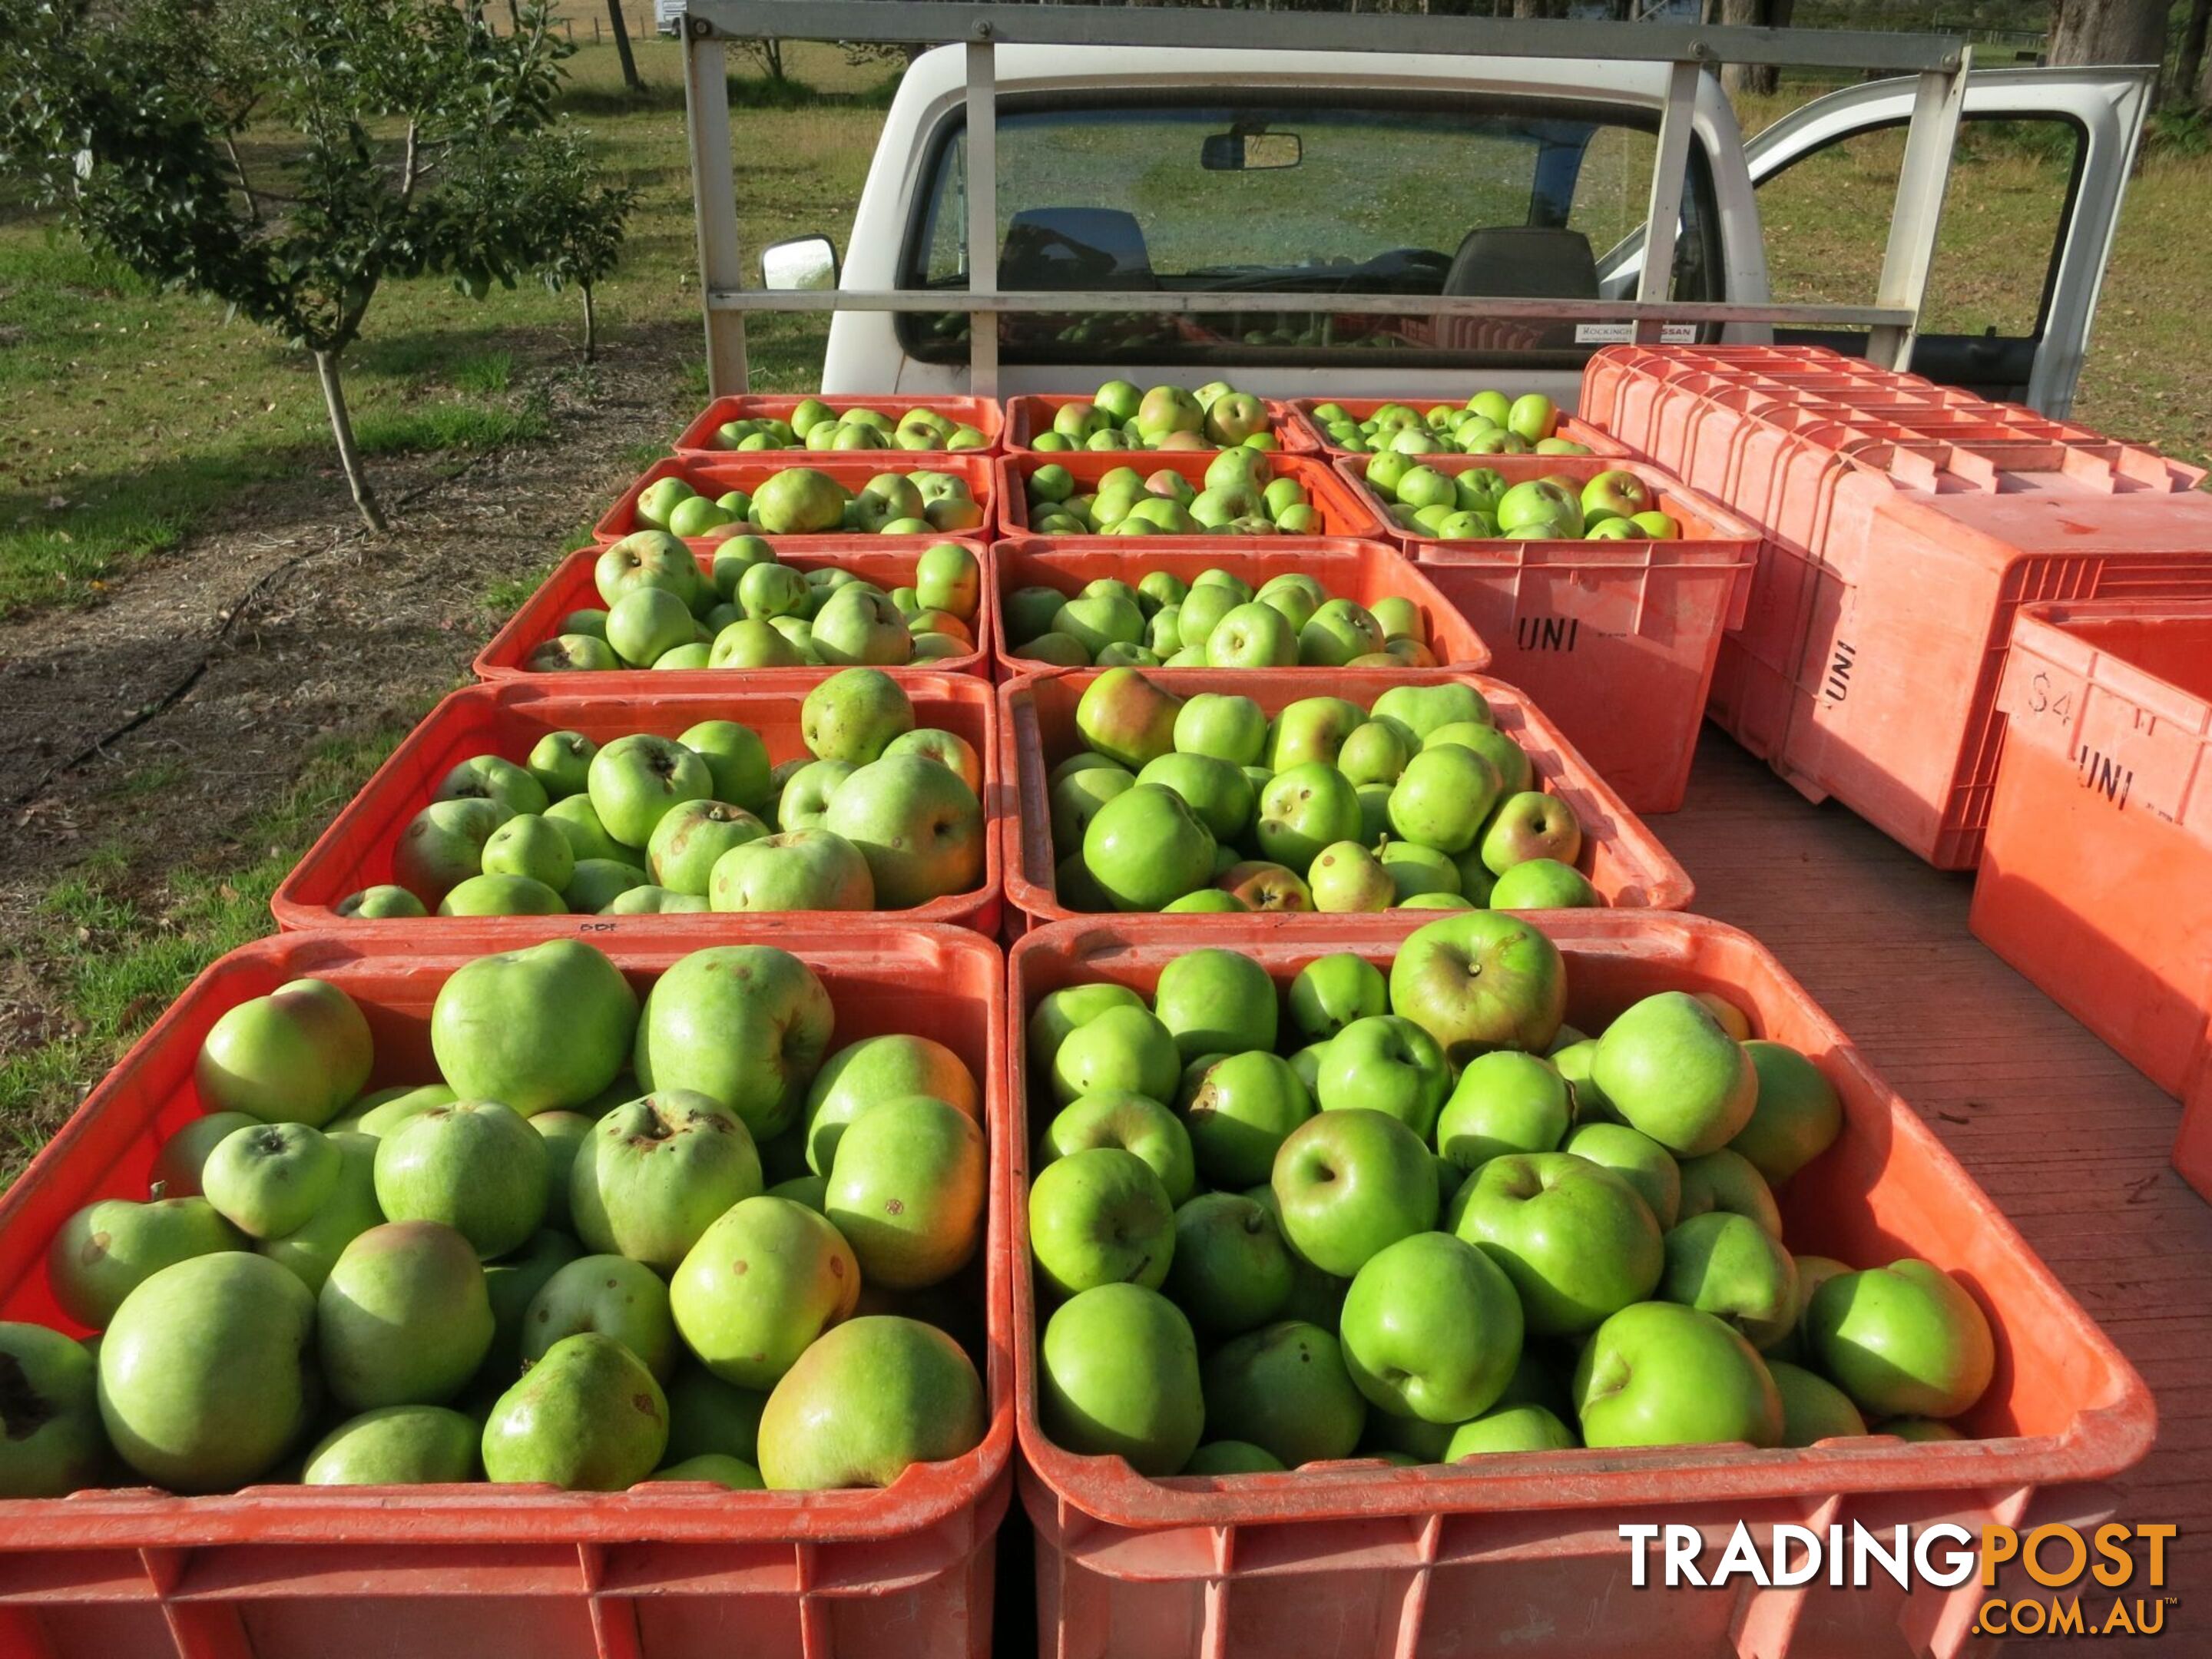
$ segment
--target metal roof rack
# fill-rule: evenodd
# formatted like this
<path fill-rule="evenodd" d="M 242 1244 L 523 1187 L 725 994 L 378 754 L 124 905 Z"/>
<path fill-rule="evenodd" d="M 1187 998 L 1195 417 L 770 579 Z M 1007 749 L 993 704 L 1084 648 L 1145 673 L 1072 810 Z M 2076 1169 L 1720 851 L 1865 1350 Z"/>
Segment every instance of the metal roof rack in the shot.
<path fill-rule="evenodd" d="M 996 47 L 1002 45 L 1155 46 L 1231 50 L 1251 44 L 1250 14 L 1209 9 L 1064 4 L 948 3 L 939 0 L 690 0 L 684 21 L 687 107 L 710 392 L 718 396 L 747 387 L 744 317 L 750 312 L 890 311 L 969 313 L 970 391 L 996 395 L 1000 315 L 1037 312 L 1233 313 L 1298 311 L 1632 324 L 1637 340 L 1657 342 L 1662 325 L 1781 324 L 1869 330 L 1868 357 L 1898 369 L 1908 366 L 1933 253 L 1972 57 L 1966 41 L 1947 35 L 1589 21 L 1270 12 L 1266 21 L 1269 52 L 1389 53 L 1664 63 L 1672 67 L 1656 145 L 1637 298 L 1616 301 L 1387 295 L 1105 291 L 1000 292 L 996 283 Z M 736 208 L 726 76 L 726 42 L 769 38 L 922 46 L 964 44 L 966 65 L 968 290 L 767 290 L 745 285 Z M 1680 301 L 1668 298 L 1698 78 L 1722 63 L 1914 74 L 1918 81 L 1876 301 L 1872 306 Z"/>

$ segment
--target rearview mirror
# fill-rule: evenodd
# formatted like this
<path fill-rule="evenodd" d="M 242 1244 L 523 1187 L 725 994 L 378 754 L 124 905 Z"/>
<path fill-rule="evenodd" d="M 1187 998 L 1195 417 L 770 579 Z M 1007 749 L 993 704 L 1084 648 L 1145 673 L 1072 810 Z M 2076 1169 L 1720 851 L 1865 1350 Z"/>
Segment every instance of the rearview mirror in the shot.
<path fill-rule="evenodd" d="M 826 236 L 812 235 L 772 243 L 763 249 L 761 257 L 763 287 L 774 291 L 827 290 L 836 288 L 838 278 L 837 261 L 833 245 Z"/>
<path fill-rule="evenodd" d="M 1229 132 L 1207 135 L 1202 142 L 1201 167 L 1207 171 L 1272 170 L 1297 167 L 1302 162 L 1302 141 L 1298 134 L 1288 132 Z"/>

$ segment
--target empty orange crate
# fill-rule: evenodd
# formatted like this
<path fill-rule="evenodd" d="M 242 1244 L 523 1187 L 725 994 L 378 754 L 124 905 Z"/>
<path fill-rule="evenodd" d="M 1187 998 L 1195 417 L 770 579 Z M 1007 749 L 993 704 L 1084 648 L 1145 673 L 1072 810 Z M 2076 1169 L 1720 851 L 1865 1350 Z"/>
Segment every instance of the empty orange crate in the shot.
<path fill-rule="evenodd" d="M 1030 1009 L 1053 989 L 1103 980 L 1149 994 L 1191 935 L 1147 918 L 1096 919 L 1030 933 L 1009 958 L 1010 1051 L 996 1176 L 1008 1244 L 1022 1500 L 1036 1528 L 1040 1654 L 1053 1659 L 1148 1659 L 1164 1653 L 1263 1654 L 1286 1659 L 1483 1659 L 1508 1655 L 1826 1656 L 1908 1652 L 1946 1658 L 1983 1648 L 1972 1632 L 1982 1586 L 1899 1588 L 1877 1571 L 1866 1589 L 1759 1589 L 1743 1574 L 1711 1591 L 1629 1591 L 1624 1521 L 1697 1525 L 1713 1552 L 1741 1524 L 1762 1560 L 1771 1559 L 1777 1527 L 1894 1526 L 2033 1524 L 2021 1517 L 2095 1500 L 2065 1490 L 2129 1468 L 2151 1445 L 2155 1408 L 2138 1375 L 1925 1126 L 1763 947 L 1735 929 L 1693 916 L 1581 911 L 1542 918 L 1568 962 L 1568 1019 L 1589 1026 L 1660 989 L 1712 989 L 1747 1010 L 1755 1031 L 1805 1051 L 1838 1087 L 1846 1115 L 1843 1138 L 1779 1192 L 1790 1248 L 1873 1265 L 1916 1255 L 1957 1274 L 1990 1316 L 1999 1352 L 1994 1382 L 1963 1424 L 1978 1440 L 1920 1444 L 1881 1436 L 1796 1450 L 1707 1447 L 1493 1455 L 1455 1465 L 1402 1468 L 1361 1459 L 1279 1474 L 1146 1480 L 1120 1459 L 1075 1456 L 1046 1438 L 1037 1413 L 1036 1304 L 1026 1252 L 1030 1146 L 1024 1024 Z M 1280 927 L 1273 918 L 1212 917 L 1204 942 L 1253 955 L 1281 986 L 1318 955 L 1350 949 L 1384 967 L 1420 920 L 1385 915 L 1327 931 Z"/>
<path fill-rule="evenodd" d="M 678 476 L 700 494 L 713 498 L 735 489 L 754 491 L 770 474 L 803 468 L 822 472 L 854 493 L 878 474 L 934 471 L 962 478 L 984 516 L 981 523 L 970 529 L 939 534 L 871 538 L 889 550 L 921 546 L 953 536 L 988 538 L 994 527 L 992 511 L 993 464 L 990 456 L 975 452 L 910 452 L 892 450 L 858 452 L 716 453 L 713 457 L 664 459 L 640 476 L 595 526 L 595 533 L 604 544 L 641 528 L 635 517 L 635 502 L 646 488 L 664 477 Z M 818 534 L 772 538 L 780 545 L 811 546 L 834 537 L 849 540 L 853 532 L 839 529 Z"/>
<path fill-rule="evenodd" d="M 1290 400 L 1288 407 L 1304 441 L 1299 447 L 1312 448 L 1334 458 L 1355 453 L 1337 445 L 1313 412 L 1322 404 L 1333 403 L 1358 421 L 1369 417 L 1387 404 L 1397 403 L 1423 412 L 1450 400 L 1431 398 L 1410 397 L 1399 398 L 1301 398 Z M 1626 446 L 1611 435 L 1570 415 L 1561 415 L 1554 436 L 1586 445 L 1595 455 L 1623 456 L 1631 453 Z"/>
<path fill-rule="evenodd" d="M 1525 693 L 1483 675 L 1416 669 L 1396 675 L 1393 684 L 1432 684 L 1461 679 L 1477 687 L 1493 708 L 1498 726 L 1514 738 L 1530 758 L 1536 787 L 1569 801 L 1584 832 L 1577 866 L 1610 906 L 1668 910 L 1687 908 L 1694 889 L 1687 874 Z M 1057 898 L 1047 784 L 1052 766 L 1080 749 L 1074 714 L 1083 692 L 1101 670 L 1061 670 L 1008 682 L 999 689 L 1000 777 L 1006 793 L 1001 860 L 1010 906 L 1036 923 L 1087 915 L 1066 908 Z M 1338 671 L 1143 670 L 1147 679 L 1184 696 L 1204 691 L 1250 696 L 1272 717 L 1291 702 L 1310 696 L 1350 695 L 1367 703 L 1381 692 L 1347 684 Z M 1166 917 L 1167 923 L 1210 927 L 1222 916 Z"/>
<path fill-rule="evenodd" d="M 1050 430 L 1054 417 L 1060 407 L 1091 402 L 1090 392 L 1018 395 L 1006 400 L 1003 449 L 1009 453 L 1056 455 L 1072 453 L 1098 453 L 1125 455 L 1146 455 L 1169 452 L 1131 450 L 1101 452 L 1038 452 L 1032 447 L 1036 434 Z M 1290 407 L 1280 401 L 1261 399 L 1279 452 L 1308 451 L 1316 447 L 1310 432 L 1292 416 Z M 1209 445 L 1206 448 L 1188 453 L 1218 453 L 1218 447 Z"/>
<path fill-rule="evenodd" d="M 2153 603 L 2027 605 L 2018 615 L 1997 702 L 2008 725 L 1970 920 L 1976 935 L 2167 1091 L 2180 1095 L 2204 1060 L 2208 1008 L 2212 1008 L 2212 603 Z M 2212 1123 L 2203 1124 L 2191 1175 L 2200 1190 L 2212 1191 Z"/>
<path fill-rule="evenodd" d="M 818 666 L 742 670 L 632 670 L 534 672 L 526 666 L 532 651 L 558 635 L 561 620 L 579 609 L 605 609 L 595 580 L 595 564 L 605 548 L 597 545 L 569 555 L 489 640 L 474 659 L 473 671 L 483 680 L 525 679 L 574 688 L 625 692 L 637 688 L 636 674 L 653 672 L 674 690 L 729 686 L 738 673 L 747 684 L 811 684 L 824 671 Z M 777 539 L 776 559 L 803 572 L 833 567 L 845 568 L 887 592 L 914 585 L 917 562 L 925 548 L 949 540 L 968 548 L 982 567 L 985 595 L 991 586 L 988 544 L 972 536 L 923 538 L 850 536 Z M 971 621 L 975 650 L 893 672 L 989 673 L 993 642 L 988 633 L 988 597 Z M 696 538 L 689 543 L 703 574 L 711 574 L 714 541 Z"/>
<path fill-rule="evenodd" d="M 912 459 L 933 454 L 988 454 L 998 448 L 1002 426 L 1001 406 L 994 399 L 975 397 L 855 393 L 832 397 L 812 394 L 727 396 L 713 400 L 684 430 L 674 445 L 678 457 L 688 459 L 719 459 L 738 455 L 767 455 L 795 465 L 799 455 L 830 453 L 847 458 L 879 454 Z M 989 441 L 983 448 L 950 452 L 889 449 L 883 451 L 836 452 L 807 451 L 803 445 L 783 450 L 737 452 L 721 448 L 714 441 L 715 432 L 723 423 L 741 419 L 788 419 L 799 404 L 809 400 L 819 401 L 841 412 L 856 407 L 873 409 L 896 421 L 911 409 L 927 409 L 944 415 L 957 423 L 974 427 Z"/>
<path fill-rule="evenodd" d="M 567 1493 L 545 1486 L 256 1487 L 229 1496 L 175 1498 L 146 1487 L 89 1491 L 63 1500 L 0 1500 L 0 1651 L 43 1659 L 244 1659 L 248 1654 L 381 1659 L 396 1653 L 467 1654 L 473 1659 L 724 1659 L 741 1630 L 744 1652 L 766 1659 L 982 1659 L 990 1652 L 994 1547 L 1012 1442 L 1006 1245 L 995 1212 L 983 1272 L 953 1283 L 987 1308 L 990 1427 L 983 1444 L 960 1459 L 914 1468 L 887 1490 L 732 1494 L 662 1485 L 611 1494 Z M 99 1198 L 144 1196 L 160 1141 L 202 1112 L 192 1078 L 200 1042 L 221 1013 L 297 976 L 327 978 L 363 1007 L 377 1042 L 374 1086 L 434 1079 L 427 1024 L 436 991 L 460 965 L 516 939 L 463 927 L 434 939 L 295 934 L 262 940 L 225 956 L 202 973 L 90 1096 L 0 1202 L 0 1317 L 62 1325 L 44 1266 L 48 1241 L 69 1214 Z M 789 949 L 815 969 L 836 1003 L 837 1042 L 892 1031 L 924 1035 L 949 1045 L 996 1094 L 1005 1090 L 1003 970 L 996 945 L 961 929 L 860 925 L 749 926 L 733 935 Z M 690 946 L 629 939 L 602 945 L 641 989 Z"/>
<path fill-rule="evenodd" d="M 1222 569 L 1257 588 L 1275 575 L 1291 569 L 1314 576 L 1333 598 L 1347 599 L 1370 608 L 1384 597 L 1408 599 L 1423 617 L 1438 665 L 1480 672 L 1490 665 L 1488 644 L 1418 568 L 1378 541 L 1297 538 L 1146 537 L 1083 539 L 1079 548 L 1051 538 L 999 542 L 993 550 L 989 604 L 996 670 L 1000 679 L 1036 672 L 1044 665 L 1012 655 L 1006 641 L 1004 605 L 1006 596 L 1024 586 L 1050 586 L 1073 596 L 1091 580 L 1113 577 L 1134 584 L 1148 571 L 1165 570 L 1187 581 L 1209 569 Z M 1400 679 L 1401 669 L 1346 669 L 1327 671 L 1362 684 L 1372 680 L 1378 691 Z M 1111 539 L 1111 548 L 1093 545 Z"/>
<path fill-rule="evenodd" d="M 1065 466 L 1084 490 L 1092 490 L 1109 471 L 1128 465 L 1142 474 L 1172 470 L 1202 488 L 1206 470 L 1218 452 L 1079 452 L 1049 453 L 1022 451 L 1010 453 L 998 460 L 998 523 L 1004 536 L 1031 536 L 1024 480 L 1042 465 Z M 1304 485 L 1321 521 L 1317 534 L 1330 538 L 1376 538 L 1383 528 L 1362 494 L 1350 486 L 1326 461 L 1312 455 L 1279 453 L 1272 456 L 1273 477 L 1291 477 Z M 1070 548 L 1119 547 L 1129 538 L 1099 535 L 1053 538 Z M 1215 538 L 1226 547 L 1248 541 L 1266 551 L 1279 538 L 1224 535 Z"/>
<path fill-rule="evenodd" d="M 698 913 L 637 916 L 419 918 L 358 921 L 338 916 L 333 908 L 350 893 L 392 880 L 392 857 L 401 834 L 453 767 L 474 756 L 492 752 L 520 764 L 541 737 L 556 731 L 576 731 L 600 744 L 635 732 L 672 737 L 706 720 L 733 720 L 757 732 L 775 762 L 805 755 L 799 721 L 805 690 L 832 671 L 816 669 L 804 684 L 759 684 L 745 675 L 720 690 L 630 686 L 618 691 L 576 691 L 534 681 L 471 686 L 446 697 L 410 732 L 277 887 L 270 902 L 276 920 L 285 929 L 404 930 L 415 939 L 439 939 L 467 929 L 507 936 L 568 929 L 597 939 L 611 931 L 689 939 L 694 945 L 713 943 L 757 919 Z M 978 678 L 915 673 L 901 680 L 915 708 L 917 726 L 948 729 L 974 746 L 985 769 L 986 862 L 982 884 L 970 892 L 934 899 L 909 911 L 869 913 L 878 917 L 996 931 L 1000 914 L 1000 838 L 994 821 L 1000 797 L 993 688 Z M 827 927 L 827 913 L 804 913 Z"/>
<path fill-rule="evenodd" d="M 1653 465 L 1618 459 L 1522 455 L 1418 458 L 1449 473 L 1489 467 L 1512 483 L 1553 475 L 1585 480 L 1604 471 L 1628 471 L 1654 486 L 1660 508 L 1677 518 L 1683 533 L 1678 541 L 1449 541 L 1390 526 L 1417 565 L 1492 647 L 1492 672 L 1530 693 L 1632 810 L 1665 813 L 1681 806 L 1723 631 L 1742 624 L 1759 537 L 1755 526 Z M 1369 457 L 1348 455 L 1337 465 L 1379 504 L 1363 480 Z"/>

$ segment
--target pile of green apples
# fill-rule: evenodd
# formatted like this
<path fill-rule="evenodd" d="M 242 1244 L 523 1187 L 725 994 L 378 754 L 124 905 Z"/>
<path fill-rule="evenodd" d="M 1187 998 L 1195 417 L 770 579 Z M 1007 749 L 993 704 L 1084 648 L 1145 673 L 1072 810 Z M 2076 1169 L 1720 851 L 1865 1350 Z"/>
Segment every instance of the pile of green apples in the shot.
<path fill-rule="evenodd" d="M 1073 594 L 1046 584 L 1020 587 L 1006 596 L 1002 611 L 1012 656 L 1058 666 L 1272 668 L 1292 666 L 1383 668 L 1435 666 L 1425 617 L 1410 599 L 1386 596 L 1370 609 L 1351 599 L 1330 596 L 1317 578 L 1301 572 L 1279 572 L 1256 588 L 1231 572 L 1215 568 L 1201 572 L 1188 584 L 1165 569 L 1144 572 L 1134 586 L 1119 578 L 1095 578 Z"/>
<path fill-rule="evenodd" d="M 1164 384 L 1142 391 L 1128 381 L 1116 380 L 1103 384 L 1090 401 L 1062 404 L 1054 411 L 1050 429 L 1030 434 L 1030 448 L 1044 452 L 1146 450 L 1274 449 L 1279 447 L 1262 399 L 1217 380 L 1192 391 Z"/>
<path fill-rule="evenodd" d="M 1538 787 L 1530 762 L 1476 689 L 1462 682 L 1390 688 L 1368 708 L 1331 696 L 1291 702 L 1272 721 L 1251 697 L 1210 692 L 1181 697 L 1131 669 L 1103 672 L 1079 699 L 1075 725 L 1087 749 L 1057 763 L 1047 780 L 1058 897 L 1069 909 L 1102 911 L 1357 913 L 1401 908 L 1427 909 L 1589 908 L 1605 902 L 1575 866 L 1583 833 L 1571 805 Z"/>
<path fill-rule="evenodd" d="M 599 744 L 576 731 L 543 736 L 520 762 L 489 753 L 459 762 L 401 834 L 392 857 L 394 881 L 350 894 L 336 907 L 341 915 L 364 919 L 592 914 L 621 915 L 707 912 L 903 909 L 979 886 L 986 869 L 981 758 L 957 732 L 916 726 L 912 702 L 894 679 L 877 670 L 853 669 L 825 679 L 805 695 L 799 723 L 808 753 L 774 765 L 758 732 L 733 720 L 704 720 L 673 738 L 636 732 Z"/>
<path fill-rule="evenodd" d="M 1588 455 L 1589 447 L 1556 435 L 1559 413 L 1551 398 L 1532 392 L 1514 398 L 1492 390 L 1479 392 L 1461 407 L 1438 404 L 1423 411 L 1401 403 L 1384 404 L 1365 420 L 1356 419 L 1335 402 L 1316 404 L 1311 414 L 1336 448 L 1352 453 L 1521 454 Z"/>
<path fill-rule="evenodd" d="M 854 405 L 841 412 L 817 398 L 800 401 L 787 421 L 772 417 L 741 418 L 720 424 L 708 447 L 744 453 L 803 448 L 814 451 L 848 452 L 892 449 L 912 451 L 957 451 L 988 449 L 991 440 L 974 427 L 926 408 L 910 406 L 895 419 L 873 409 Z"/>
<path fill-rule="evenodd" d="M 1365 480 L 1401 527 L 1446 539 L 1624 540 L 1678 540 L 1681 526 L 1674 517 L 1658 507 L 1656 492 L 1638 475 L 1620 468 L 1601 471 L 1584 482 L 1561 473 L 1511 483 L 1489 467 L 1449 472 L 1421 464 L 1411 457 L 1394 453 L 1378 455 L 1366 465 Z"/>
<path fill-rule="evenodd" d="M 896 666 L 963 656 L 975 651 L 974 625 L 981 599 L 981 569 L 975 553 L 957 543 L 937 543 L 918 556 L 914 585 L 890 592 L 837 566 L 801 571 L 779 561 L 770 543 L 757 536 L 736 536 L 718 543 L 705 569 L 683 541 L 662 530 L 634 532 L 605 549 L 596 562 L 593 579 L 605 608 L 581 608 L 563 617 L 556 636 L 534 647 L 523 665 L 532 672 L 769 668 L 864 664 Z"/>
<path fill-rule="evenodd" d="M 964 478 L 951 473 L 925 471 L 877 473 L 856 492 L 819 470 L 799 466 L 774 471 L 752 491 L 735 488 L 709 499 L 681 477 L 672 474 L 655 480 L 641 492 L 634 507 L 636 524 L 684 538 L 713 539 L 745 533 L 775 536 L 834 533 L 905 535 L 957 534 L 981 528 L 986 517 Z"/>
<path fill-rule="evenodd" d="M 38 1324 L 0 1325 L 0 1367 L 13 1370 L 0 1494 L 48 1497 L 119 1480 L 198 1494 L 262 1483 L 402 1485 L 479 1480 L 618 1492 L 642 1480 L 705 1481 L 737 1490 L 886 1486 L 912 1462 L 960 1456 L 985 1433 L 985 1391 L 945 1310 L 963 1298 L 945 1285 L 979 1249 L 985 1221 L 986 1146 L 975 1080 L 954 1053 L 919 1036 L 880 1036 L 836 1047 L 836 1008 L 812 969 L 780 949 L 721 945 L 679 958 L 641 997 L 615 963 L 586 943 L 564 939 L 467 963 L 438 990 L 428 1022 L 439 1081 L 363 1093 L 376 1063 L 371 1025 L 343 988 L 308 977 L 230 1008 L 204 1039 L 195 1079 L 203 1111 L 160 1146 L 149 1198 L 100 1200 L 64 1222 L 48 1251 L 47 1281 L 64 1315 L 95 1334 L 81 1344 Z"/>
<path fill-rule="evenodd" d="M 1477 911 L 1420 927 L 1380 967 L 1357 953 L 1318 956 L 1279 990 L 1263 965 L 1231 950 L 1197 949 L 1165 964 L 1151 1000 L 1109 981 L 1056 989 L 1036 1004 L 1027 1024 L 1032 1121 L 1040 1122 L 1027 1225 L 1042 1328 L 1038 1390 L 1045 1433 L 1072 1453 L 1124 1457 L 1141 1475 L 1238 1475 L 1362 1456 L 1401 1464 L 1452 1462 L 1491 1453 L 1741 1443 L 1765 1449 L 1869 1434 L 1948 1439 L 1992 1378 L 1993 1337 L 1981 1308 L 1949 1275 L 1921 1260 L 1858 1267 L 1788 1249 L 1775 1192 L 1837 1139 L 1844 1114 L 1819 1066 L 1784 1043 L 1753 1040 L 1743 1013 L 1718 996 L 1668 989 L 1634 1003 L 1593 1037 L 1563 1024 L 1567 973 L 1556 945 L 1526 920 Z"/>
<path fill-rule="evenodd" d="M 1117 467 L 1103 475 L 1095 490 L 1085 493 L 1066 467 L 1048 462 L 1028 471 L 1024 482 L 1029 529 L 1036 535 L 1314 535 L 1326 529 L 1304 485 L 1292 475 L 1275 476 L 1267 453 L 1249 447 L 1233 447 L 1214 455 L 1199 484 L 1170 467 L 1144 474 L 1133 467 Z"/>

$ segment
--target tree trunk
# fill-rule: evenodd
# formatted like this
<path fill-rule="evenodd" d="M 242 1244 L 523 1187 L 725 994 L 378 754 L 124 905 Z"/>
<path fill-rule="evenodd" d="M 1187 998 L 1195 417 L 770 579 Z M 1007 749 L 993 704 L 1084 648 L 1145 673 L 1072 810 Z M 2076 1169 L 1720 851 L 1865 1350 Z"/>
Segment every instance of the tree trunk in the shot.
<path fill-rule="evenodd" d="M 616 43 L 625 86 L 632 92 L 642 92 L 644 88 L 636 64 L 622 7 L 622 0 L 607 0 L 608 13 Z"/>
<path fill-rule="evenodd" d="M 313 354 L 342 465 L 362 519 L 369 529 L 381 533 L 390 527 L 365 472 L 349 419 L 340 376 L 337 352 L 331 350 L 316 350 Z"/>
<path fill-rule="evenodd" d="M 2194 0 L 2182 37 L 2175 74 L 2172 85 L 2171 101 L 2186 106 L 2201 102 L 2199 83 L 2202 79 L 2209 25 L 2212 25 L 2212 0 Z"/>
<path fill-rule="evenodd" d="M 2052 66 L 2158 64 L 2162 61 L 2167 17 L 2166 0 L 2057 0 L 2047 47 L 2047 60 Z"/>
<path fill-rule="evenodd" d="M 1724 64 L 1722 76 L 1723 88 L 1731 94 L 1773 94 L 1778 88 L 1778 70 L 1773 65 Z M 1776 26 L 1776 0 L 1720 0 L 1718 21 L 1721 26 Z"/>
<path fill-rule="evenodd" d="M 584 319 L 584 337 L 583 352 L 584 361 L 588 363 L 596 362 L 596 325 L 593 288 L 590 283 L 580 283 L 581 293 Z"/>

